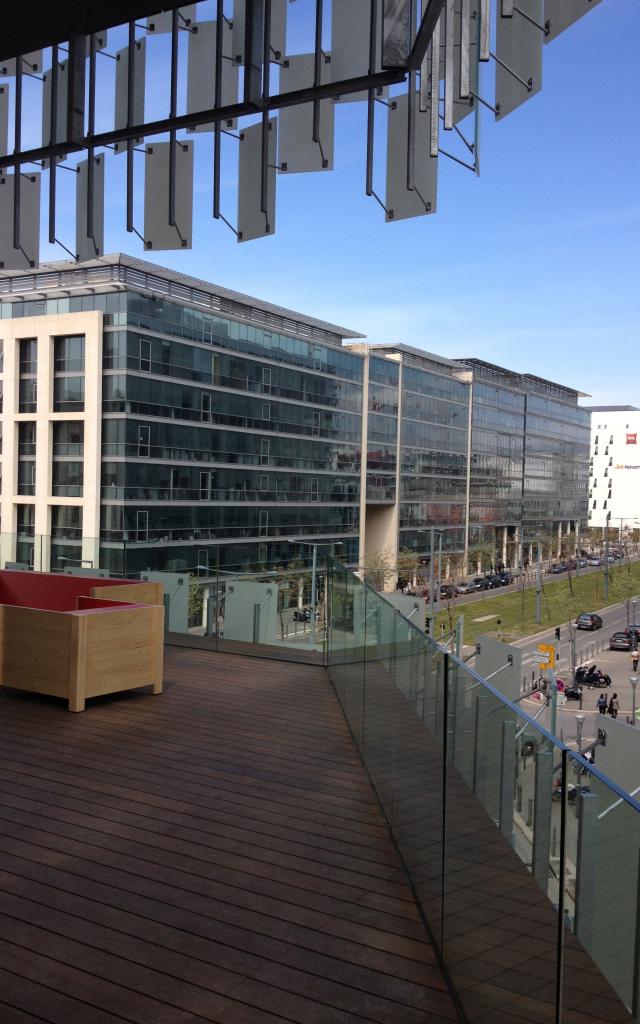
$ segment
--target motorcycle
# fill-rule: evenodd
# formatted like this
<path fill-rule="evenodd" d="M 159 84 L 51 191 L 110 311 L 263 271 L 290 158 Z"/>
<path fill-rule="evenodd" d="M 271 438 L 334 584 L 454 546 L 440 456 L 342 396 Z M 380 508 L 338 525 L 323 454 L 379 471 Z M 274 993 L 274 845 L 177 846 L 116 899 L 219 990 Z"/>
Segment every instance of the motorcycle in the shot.
<path fill-rule="evenodd" d="M 591 791 L 589 785 L 577 785 L 569 782 L 567 796 L 569 804 L 575 804 L 579 794 L 590 793 Z M 559 802 L 562 800 L 564 793 L 562 785 L 554 785 L 552 793 L 552 802 Z"/>

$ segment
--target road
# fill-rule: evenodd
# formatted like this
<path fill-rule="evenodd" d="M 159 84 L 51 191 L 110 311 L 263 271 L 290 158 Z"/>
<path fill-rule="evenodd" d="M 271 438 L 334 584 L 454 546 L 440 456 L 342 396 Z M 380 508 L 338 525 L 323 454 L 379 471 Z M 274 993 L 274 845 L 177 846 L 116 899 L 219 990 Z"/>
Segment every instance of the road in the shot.
<path fill-rule="evenodd" d="M 614 632 L 623 630 L 628 622 L 626 604 L 617 604 L 599 612 L 604 621 L 603 627 L 595 632 L 576 631 L 576 665 L 588 660 L 594 661 L 602 671 L 611 676 L 612 685 L 608 690 L 608 697 L 615 691 L 620 699 L 619 719 L 624 720 L 632 715 L 632 693 L 629 677 L 632 673 L 632 666 L 629 652 L 609 650 L 609 638 Z M 580 712 L 585 715 L 583 730 L 583 743 L 595 738 L 598 714 L 596 704 L 600 690 L 583 688 L 582 710 L 577 701 L 569 701 L 558 708 L 557 732 L 569 746 L 577 747 L 575 714 Z M 534 637 L 524 638 L 512 645 L 519 648 L 523 655 L 523 674 L 528 684 L 539 675 L 532 656 L 539 643 L 555 643 L 554 630 L 550 629 Z M 557 674 L 566 681 L 571 681 L 570 646 L 567 624 L 562 624 Z M 533 715 L 540 709 L 540 700 L 534 699 L 522 701 L 523 710 Z M 549 713 L 543 713 L 538 721 L 549 728 Z M 636 607 L 640 616 L 640 596 Z"/>

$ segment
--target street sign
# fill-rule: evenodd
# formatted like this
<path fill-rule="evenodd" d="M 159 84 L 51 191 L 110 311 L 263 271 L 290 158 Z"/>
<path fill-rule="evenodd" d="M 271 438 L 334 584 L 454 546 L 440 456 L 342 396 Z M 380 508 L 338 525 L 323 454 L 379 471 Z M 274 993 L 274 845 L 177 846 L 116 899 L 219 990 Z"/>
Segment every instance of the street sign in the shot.
<path fill-rule="evenodd" d="M 540 643 L 534 653 L 534 657 L 537 662 L 540 669 L 550 669 L 554 668 L 556 659 L 555 648 L 552 644 L 548 644 Z"/>

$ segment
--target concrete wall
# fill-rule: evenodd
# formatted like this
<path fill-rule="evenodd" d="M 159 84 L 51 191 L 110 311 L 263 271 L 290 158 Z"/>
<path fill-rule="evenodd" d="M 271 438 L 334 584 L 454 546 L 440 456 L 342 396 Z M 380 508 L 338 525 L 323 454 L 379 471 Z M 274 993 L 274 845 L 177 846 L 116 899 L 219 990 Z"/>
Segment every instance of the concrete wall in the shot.
<path fill-rule="evenodd" d="M 49 569 L 49 540 L 51 532 L 51 506 L 81 506 L 83 513 L 82 557 L 97 566 L 99 553 L 102 391 L 102 311 L 84 312 L 2 320 L 4 354 L 3 447 L 2 451 L 3 481 L 0 507 L 2 538 L 0 553 L 1 564 L 15 560 L 17 506 L 21 504 L 35 505 L 35 534 L 48 539 L 42 546 L 36 543 L 34 549 L 35 569 Z M 83 411 L 55 412 L 53 407 L 54 355 L 54 336 L 85 335 L 85 398 Z M 54 423 L 62 421 L 84 422 L 84 458 L 83 495 L 79 497 L 52 496 L 52 464 Z M 37 409 L 35 413 L 19 413 L 19 339 L 37 338 Z M 36 495 L 18 495 L 18 423 L 36 422 Z"/>

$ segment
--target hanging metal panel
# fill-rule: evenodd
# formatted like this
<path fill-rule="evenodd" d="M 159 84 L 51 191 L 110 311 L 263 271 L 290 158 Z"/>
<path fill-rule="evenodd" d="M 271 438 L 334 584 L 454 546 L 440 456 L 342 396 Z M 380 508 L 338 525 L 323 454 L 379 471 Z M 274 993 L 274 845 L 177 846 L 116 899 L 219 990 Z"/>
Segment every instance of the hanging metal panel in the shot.
<path fill-rule="evenodd" d="M 277 118 L 271 118 L 268 123 L 267 143 L 266 212 L 262 208 L 262 175 L 263 171 L 262 150 L 262 123 L 254 124 L 240 133 L 238 184 L 238 205 L 237 228 L 239 242 L 272 235 L 275 231 L 276 193 L 277 123 Z"/>
<path fill-rule="evenodd" d="M 314 117 L 314 103 L 308 103 L 282 108 L 279 115 L 280 124 L 278 150 L 279 170 L 284 173 L 333 170 L 335 105 L 329 100 L 319 102 L 318 142 L 313 139 Z M 286 92 L 305 88 L 313 85 L 315 55 L 310 53 L 287 58 L 280 72 L 280 92 Z M 331 79 L 331 65 L 322 62 L 322 83 Z"/>
<path fill-rule="evenodd" d="M 451 83 L 453 106 L 453 125 L 457 125 L 474 110 L 474 100 L 469 91 L 471 69 L 475 69 L 477 48 L 478 0 L 455 0 L 452 40 L 453 44 L 453 55 Z M 440 31 L 439 36 L 440 48 L 440 80 L 446 80 L 446 58 L 445 17 L 439 18 Z M 465 16 L 463 23 L 463 9 Z"/>
<path fill-rule="evenodd" d="M 42 72 L 42 62 L 43 50 L 37 50 L 22 55 L 22 66 L 23 72 L 35 74 Z M 15 58 L 0 62 L 0 77 L 11 77 L 15 76 L 16 70 L 16 63 Z"/>
<path fill-rule="evenodd" d="M 201 22 L 194 26 L 194 30 L 189 34 L 187 84 L 187 114 L 211 108 L 215 105 L 215 86 L 217 54 L 216 49 L 217 22 Z M 232 30 L 226 21 L 223 25 L 223 45 L 221 102 L 223 106 L 236 103 L 238 99 L 238 65 L 232 62 Z M 214 124 L 204 124 L 189 130 L 199 132 L 212 132 Z M 228 126 L 233 122 L 227 122 Z"/>
<path fill-rule="evenodd" d="M 9 88 L 7 84 L 0 87 L 0 156 L 8 154 L 8 125 L 9 103 Z"/>
<path fill-rule="evenodd" d="M 43 76 L 42 107 L 42 145 L 47 145 L 64 141 L 67 136 L 67 107 L 68 85 L 68 65 L 66 60 L 58 63 L 56 86 L 56 112 L 55 137 L 51 139 L 52 72 L 48 71 Z"/>
<path fill-rule="evenodd" d="M 172 29 L 172 10 L 147 17 L 146 24 L 147 31 L 151 34 L 171 33 Z M 179 26 L 185 28 L 196 20 L 196 4 L 191 4 L 178 8 L 179 17 L 178 22 Z"/>
<path fill-rule="evenodd" d="M 382 63 L 384 68 L 405 67 L 411 49 L 413 34 L 415 27 L 411 23 L 411 15 L 413 7 L 412 0 L 383 0 L 383 30 Z"/>
<path fill-rule="evenodd" d="M 548 43 L 599 4 L 602 0 L 545 0 L 544 9 L 544 16 L 548 32 L 543 42 Z"/>
<path fill-rule="evenodd" d="M 331 30 L 331 75 L 333 81 L 341 81 L 369 74 L 370 46 L 370 22 L 371 0 L 333 0 Z M 382 49 L 382 0 L 378 0 L 376 26 L 376 58 L 374 72 L 382 71 L 381 53 Z M 366 91 L 341 96 L 337 102 L 350 102 L 367 100 L 368 95 Z M 388 96 L 388 87 L 377 91 L 378 96 Z"/>
<path fill-rule="evenodd" d="M 286 53 L 287 0 L 271 0 L 271 18 L 270 43 L 272 56 L 277 59 Z M 234 0 L 233 11 L 233 40 L 232 49 L 234 60 L 238 63 L 244 63 L 245 37 L 245 13 L 246 9 L 245 0 Z"/>
<path fill-rule="evenodd" d="M 388 116 L 386 192 L 386 221 L 394 221 L 429 214 L 436 213 L 438 157 L 431 156 L 429 147 L 430 131 L 430 110 L 420 111 L 415 103 L 414 136 L 414 189 L 407 189 L 409 152 L 408 119 L 408 94 L 392 98 Z"/>
<path fill-rule="evenodd" d="M 128 95 L 128 64 L 129 60 L 128 47 L 124 47 L 116 53 L 116 71 L 114 127 L 118 129 L 127 127 Z M 133 120 L 135 124 L 144 122 L 146 62 L 146 39 L 136 40 L 135 46 L 133 86 L 134 84 Z M 126 143 L 116 143 L 114 149 L 116 153 L 126 152 Z M 142 141 L 138 138 L 136 142 Z"/>
<path fill-rule="evenodd" d="M 146 250 L 192 248 L 193 192 L 193 142 L 176 142 L 175 159 L 175 225 L 169 225 L 170 185 L 170 143 L 155 143 L 145 147 L 144 238 Z"/>
<path fill-rule="evenodd" d="M 78 166 L 76 193 L 76 254 L 80 260 L 91 259 L 104 254 L 104 156 L 101 154 L 93 158 L 92 213 L 92 232 L 89 236 L 87 192 L 88 194 L 88 159 L 80 162 Z"/>
<path fill-rule="evenodd" d="M 0 177 L 0 270 L 21 270 L 37 267 L 39 263 L 40 209 L 40 196 L 41 174 L 20 174 L 20 248 L 13 248 L 14 228 L 14 174 Z"/>
<path fill-rule="evenodd" d="M 542 28 L 543 10 L 543 0 L 520 0 L 511 17 L 503 17 L 498 6 L 496 36 L 496 119 L 502 119 L 540 90 L 542 83 L 542 58 L 543 32 Z"/>

